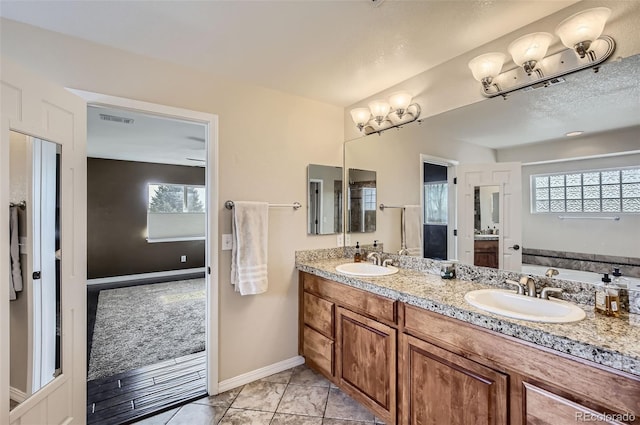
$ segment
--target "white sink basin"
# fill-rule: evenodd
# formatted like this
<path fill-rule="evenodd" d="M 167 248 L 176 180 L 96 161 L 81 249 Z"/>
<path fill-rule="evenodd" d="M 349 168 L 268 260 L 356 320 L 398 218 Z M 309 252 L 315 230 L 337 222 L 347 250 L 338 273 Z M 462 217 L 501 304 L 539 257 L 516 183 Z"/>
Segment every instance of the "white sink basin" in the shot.
<path fill-rule="evenodd" d="M 398 268 L 391 266 L 384 267 L 365 262 L 358 263 L 347 263 L 336 266 L 336 271 L 348 275 L 370 277 L 391 275 L 398 272 Z"/>
<path fill-rule="evenodd" d="M 517 319 L 537 322 L 558 323 L 568 323 L 582 320 L 585 316 L 585 312 L 578 306 L 562 300 L 554 299 L 545 300 L 543 299 L 520 295 L 513 291 L 500 289 L 483 289 L 469 292 L 465 295 L 465 300 L 470 304 L 480 309 L 493 313 Z"/>

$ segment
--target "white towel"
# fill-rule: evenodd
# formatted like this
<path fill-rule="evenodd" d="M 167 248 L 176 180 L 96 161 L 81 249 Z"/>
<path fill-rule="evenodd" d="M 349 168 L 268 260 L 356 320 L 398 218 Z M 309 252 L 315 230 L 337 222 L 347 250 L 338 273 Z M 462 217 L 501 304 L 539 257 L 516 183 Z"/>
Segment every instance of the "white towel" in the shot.
<path fill-rule="evenodd" d="M 420 205 L 405 205 L 403 209 L 405 217 L 404 218 L 405 227 L 404 231 L 406 248 L 408 251 L 408 255 L 413 256 L 418 256 L 422 257 L 423 247 L 423 238 L 422 209 Z"/>
<path fill-rule="evenodd" d="M 268 203 L 235 201 L 233 210 L 232 227 L 232 249 L 231 282 L 237 292 L 243 295 L 251 295 L 266 292 L 268 284 L 267 275 L 268 218 Z"/>
<path fill-rule="evenodd" d="M 17 297 L 17 292 L 22 291 L 23 287 L 20 258 L 18 222 L 18 207 L 12 206 L 10 209 L 10 254 L 10 281 L 9 279 L 10 300 L 15 300 Z"/>

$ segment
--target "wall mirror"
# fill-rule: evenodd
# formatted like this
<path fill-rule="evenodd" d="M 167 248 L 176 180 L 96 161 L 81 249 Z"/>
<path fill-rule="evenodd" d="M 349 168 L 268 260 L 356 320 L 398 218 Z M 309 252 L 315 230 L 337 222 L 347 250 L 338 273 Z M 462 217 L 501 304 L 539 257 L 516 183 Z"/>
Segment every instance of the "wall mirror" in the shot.
<path fill-rule="evenodd" d="M 61 145 L 10 131 L 10 179 L 9 183 L 10 205 L 10 321 L 10 384 L 11 408 L 24 401 L 54 379 L 61 373 L 60 272 L 61 255 L 60 248 L 60 171 Z"/>
<path fill-rule="evenodd" d="M 417 204 L 424 206 L 425 194 L 420 155 L 430 156 L 465 164 L 504 162 L 522 162 L 522 241 L 523 263 L 527 263 L 527 249 L 533 249 L 580 253 L 585 257 L 600 255 L 630 258 L 630 261 L 640 261 L 640 246 L 635 235 L 640 227 L 640 214 L 620 212 L 600 214 L 604 216 L 619 216 L 620 220 L 560 219 L 560 215 L 583 216 L 587 213 L 532 213 L 531 177 L 536 175 L 639 166 L 640 162 L 637 141 L 640 136 L 640 85 L 640 54 L 602 65 L 598 73 L 588 70 L 568 75 L 564 84 L 533 91 L 515 92 L 506 99 L 498 98 L 484 100 L 426 118 L 419 124 L 408 125 L 397 131 L 387 131 L 378 136 L 361 137 L 345 142 L 343 166 L 364 169 L 375 169 L 378 174 L 378 203 L 394 205 Z M 376 239 L 383 243 L 386 252 L 394 253 L 400 249 L 400 234 L 397 214 L 391 210 L 378 213 L 375 233 L 359 241 L 369 243 Z M 494 217 L 490 212 L 509 205 L 495 205 L 487 198 L 487 217 L 480 211 L 480 230 L 496 227 L 501 238 L 502 217 Z M 568 123 L 575 129 L 588 130 L 585 134 L 572 139 L 560 132 Z M 540 133 L 557 129 L 557 137 L 532 144 L 540 139 Z M 609 128 L 598 132 L 587 132 L 596 122 Z M 577 260 L 570 268 L 583 269 L 584 265 Z M 453 256 L 450 252 L 447 258 L 459 258 L 456 246 Z M 606 86 L 607 90 L 594 90 L 589 88 Z M 452 202 L 448 210 L 457 208 Z"/>
<path fill-rule="evenodd" d="M 308 207 L 308 234 L 313 235 L 333 234 L 342 232 L 343 206 L 343 171 L 342 167 L 318 165 L 314 164 L 310 164 L 307 169 Z"/>
<path fill-rule="evenodd" d="M 474 265 L 485 267 L 498 268 L 499 262 L 499 212 L 500 186 L 475 186 L 474 191 Z"/>
<path fill-rule="evenodd" d="M 368 170 L 348 168 L 348 221 L 347 232 L 354 233 L 368 233 L 375 232 L 376 228 L 377 191 L 376 172 Z"/>

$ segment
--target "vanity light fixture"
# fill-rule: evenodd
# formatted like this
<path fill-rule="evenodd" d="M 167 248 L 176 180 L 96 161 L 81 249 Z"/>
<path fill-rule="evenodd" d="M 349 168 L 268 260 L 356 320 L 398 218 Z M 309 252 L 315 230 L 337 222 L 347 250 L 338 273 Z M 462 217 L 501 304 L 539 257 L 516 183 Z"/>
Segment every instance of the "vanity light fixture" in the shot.
<path fill-rule="evenodd" d="M 519 67 L 501 72 L 502 63 L 498 68 L 500 53 L 490 53 L 478 56 L 469 62 L 474 78 L 482 83 L 482 94 L 489 98 L 501 95 L 505 97 L 509 92 L 546 87 L 564 81 L 563 76 L 587 68 L 593 68 L 597 73 L 598 65 L 611 56 L 615 48 L 615 41 L 609 36 L 601 35 L 611 10 L 605 7 L 597 7 L 574 14 L 560 23 L 556 29 L 556 33 L 568 49 L 546 56 L 547 51 L 554 37 L 552 34 L 543 32 L 532 33 L 519 38 L 511 43 L 507 48 L 514 62 Z"/>
<path fill-rule="evenodd" d="M 350 111 L 352 119 L 360 131 L 367 135 L 374 133 L 380 134 L 382 131 L 415 121 L 420 116 L 421 110 L 420 106 L 416 103 L 412 103 L 412 96 L 405 92 L 399 92 L 390 96 L 389 100 L 376 100 L 372 101 L 368 104 L 369 108 L 355 108 Z"/>

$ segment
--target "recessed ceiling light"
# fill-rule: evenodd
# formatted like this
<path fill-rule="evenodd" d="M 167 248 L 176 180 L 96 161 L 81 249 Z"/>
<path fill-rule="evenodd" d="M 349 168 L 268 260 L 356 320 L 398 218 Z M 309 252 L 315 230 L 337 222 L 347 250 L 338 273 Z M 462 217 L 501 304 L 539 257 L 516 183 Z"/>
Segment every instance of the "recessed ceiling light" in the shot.
<path fill-rule="evenodd" d="M 565 133 L 567 137 L 571 137 L 580 135 L 584 133 L 584 131 L 572 131 L 572 132 Z"/>

